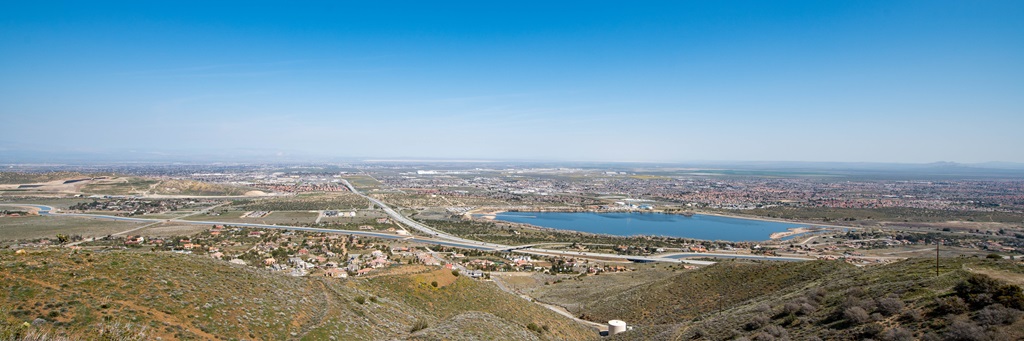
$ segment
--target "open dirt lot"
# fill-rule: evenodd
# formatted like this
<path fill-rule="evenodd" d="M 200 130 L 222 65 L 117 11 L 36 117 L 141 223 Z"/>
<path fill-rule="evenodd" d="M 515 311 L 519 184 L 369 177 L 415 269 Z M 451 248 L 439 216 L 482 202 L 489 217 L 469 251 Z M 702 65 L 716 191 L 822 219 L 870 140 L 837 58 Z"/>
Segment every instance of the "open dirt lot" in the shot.
<path fill-rule="evenodd" d="M 53 238 L 59 233 L 69 235 L 94 236 L 104 236 L 144 225 L 140 223 L 76 217 L 34 216 L 27 217 L 0 217 L 0 240 L 32 239 L 49 237 Z"/>
<path fill-rule="evenodd" d="M 228 211 L 218 216 L 206 215 L 201 214 L 186 218 L 185 220 L 200 221 L 216 221 L 230 223 L 234 222 L 241 223 L 278 224 L 285 225 L 313 224 L 319 213 L 304 211 L 274 211 L 270 214 L 266 216 L 258 218 L 241 218 L 242 214 L 247 213 L 242 211 Z"/>
<path fill-rule="evenodd" d="M 132 233 L 134 235 L 139 235 L 149 237 L 156 237 L 183 236 L 192 235 L 209 229 L 213 226 L 206 225 L 176 224 L 170 223 L 172 224 L 161 224 L 141 229 Z"/>

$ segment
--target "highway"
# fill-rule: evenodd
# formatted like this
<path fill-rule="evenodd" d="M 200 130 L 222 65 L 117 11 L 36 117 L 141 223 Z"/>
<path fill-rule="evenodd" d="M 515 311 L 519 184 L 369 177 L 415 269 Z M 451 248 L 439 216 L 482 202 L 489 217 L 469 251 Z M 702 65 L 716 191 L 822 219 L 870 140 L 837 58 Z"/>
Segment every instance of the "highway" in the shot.
<path fill-rule="evenodd" d="M 554 255 L 570 257 L 587 257 L 634 262 L 660 262 L 683 263 L 698 265 L 709 265 L 715 262 L 685 259 L 693 257 L 735 258 L 786 261 L 800 261 L 809 259 L 790 257 L 762 256 L 706 253 L 683 253 L 653 256 L 636 256 L 535 248 L 525 245 L 527 247 L 488 243 L 461 238 L 434 229 L 403 216 L 379 200 L 359 193 L 345 180 L 346 186 L 383 209 L 390 216 L 397 221 L 431 236 L 421 237 L 367 231 L 330 229 L 309 227 L 214 221 L 197 221 L 174 219 L 155 219 L 123 217 L 109 215 L 74 213 L 58 213 L 56 209 L 50 206 L 33 204 L 0 204 L 0 206 L 31 207 L 39 210 L 40 216 L 60 216 L 94 218 L 145 223 L 174 223 L 200 225 L 224 225 L 308 232 L 342 234 L 396 240 L 404 240 L 417 243 L 438 245 L 456 248 L 490 251 L 509 251 L 518 253 L 549 256 Z"/>
<path fill-rule="evenodd" d="M 720 258 L 750 259 L 757 260 L 793 261 L 804 261 L 809 259 L 803 258 L 779 256 L 748 255 L 729 254 L 717 253 L 677 253 L 675 254 L 670 254 L 660 255 L 661 258 L 677 259 L 701 257 Z"/>
<path fill-rule="evenodd" d="M 394 220 L 404 225 L 419 231 L 430 236 L 459 244 L 472 245 L 477 249 L 481 246 L 495 250 L 509 249 L 511 246 L 483 242 L 466 239 L 452 235 L 442 231 L 437 230 L 406 217 L 393 209 L 382 201 L 359 192 L 353 185 L 346 180 L 342 179 L 343 184 L 352 192 L 363 197 L 379 207 Z"/>

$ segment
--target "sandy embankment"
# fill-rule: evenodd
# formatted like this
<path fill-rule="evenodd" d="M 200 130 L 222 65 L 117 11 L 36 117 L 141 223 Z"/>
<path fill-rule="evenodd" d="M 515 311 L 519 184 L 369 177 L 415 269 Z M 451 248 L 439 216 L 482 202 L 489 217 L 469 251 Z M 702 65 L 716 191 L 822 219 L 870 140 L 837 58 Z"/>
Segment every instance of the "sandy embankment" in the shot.
<path fill-rule="evenodd" d="M 810 232 L 815 232 L 819 231 L 824 230 L 824 228 L 818 227 L 799 227 L 795 228 L 789 228 L 784 232 L 777 232 L 770 234 L 770 240 L 776 240 L 792 236 Z"/>
<path fill-rule="evenodd" d="M 809 221 L 793 220 L 789 220 L 778 218 L 763 217 L 747 215 L 742 215 L 738 214 L 734 215 L 715 212 L 695 211 L 695 214 L 713 216 L 741 219 L 774 222 L 793 224 L 801 224 L 814 225 L 815 228 L 843 230 L 854 230 L 864 228 L 860 226 L 849 226 L 843 225 L 825 224 Z"/>
<path fill-rule="evenodd" d="M 466 212 L 465 215 L 471 218 L 476 217 L 488 220 L 496 220 L 496 215 L 505 212 L 505 209 L 489 208 L 479 208 Z"/>

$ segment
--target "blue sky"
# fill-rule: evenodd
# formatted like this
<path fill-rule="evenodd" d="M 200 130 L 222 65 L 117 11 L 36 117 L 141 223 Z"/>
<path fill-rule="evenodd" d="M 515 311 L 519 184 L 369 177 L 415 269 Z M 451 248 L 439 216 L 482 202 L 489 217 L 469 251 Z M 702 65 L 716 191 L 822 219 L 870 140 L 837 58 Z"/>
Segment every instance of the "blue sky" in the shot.
<path fill-rule="evenodd" d="M 107 153 L 304 155 L 328 157 L 502 159 L 621 161 L 771 160 L 776 161 L 976 162 L 1024 160 L 1024 1 L 817 1 L 795 2 L 739 1 L 597 2 L 382 2 L 378 3 L 170 2 L 166 4 L 10 1 L 0 5 L 0 116 L 3 120 L 0 151 L 37 150 L 77 153 Z"/>

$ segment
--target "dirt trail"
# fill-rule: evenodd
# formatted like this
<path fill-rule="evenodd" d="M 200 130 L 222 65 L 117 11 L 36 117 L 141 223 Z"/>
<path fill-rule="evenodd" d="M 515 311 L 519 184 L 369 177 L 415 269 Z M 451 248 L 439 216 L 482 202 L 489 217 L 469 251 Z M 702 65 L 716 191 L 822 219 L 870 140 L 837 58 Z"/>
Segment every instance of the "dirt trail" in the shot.
<path fill-rule="evenodd" d="M 995 279 L 1001 280 L 1016 285 L 1024 286 L 1024 274 L 981 268 L 982 269 L 965 267 L 965 270 L 975 273 L 980 274 L 986 275 Z"/>
<path fill-rule="evenodd" d="M 575 316 L 563 307 L 551 304 L 543 303 L 525 294 L 518 293 L 504 284 L 500 276 L 492 276 L 492 281 L 499 289 L 522 298 L 546 308 L 582 324 L 596 329 L 599 331 L 607 331 L 607 326 L 603 324 L 593 322 L 581 319 Z"/>

